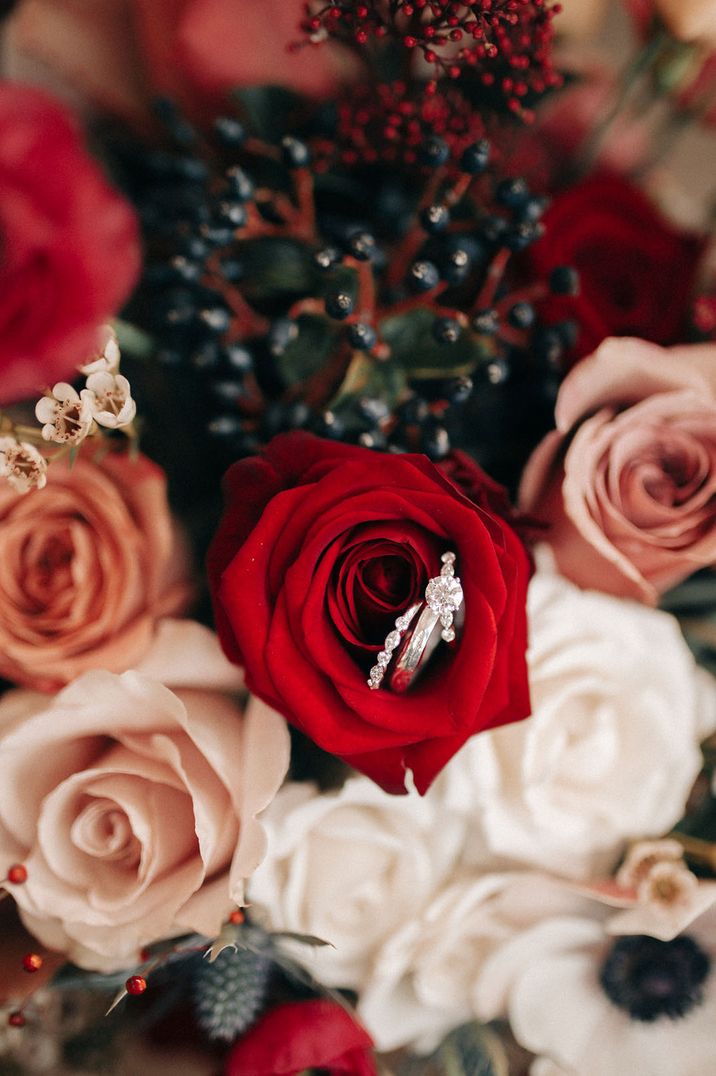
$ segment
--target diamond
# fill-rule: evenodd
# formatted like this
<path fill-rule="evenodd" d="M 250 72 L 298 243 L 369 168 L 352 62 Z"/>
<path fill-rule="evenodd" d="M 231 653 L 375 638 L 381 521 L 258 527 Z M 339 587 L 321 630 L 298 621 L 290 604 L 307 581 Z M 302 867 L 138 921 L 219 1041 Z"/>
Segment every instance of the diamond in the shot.
<path fill-rule="evenodd" d="M 405 631 L 409 625 L 410 621 L 406 616 L 401 616 L 396 619 L 395 624 L 396 629 L 401 632 Z"/>
<path fill-rule="evenodd" d="M 463 592 L 459 577 L 441 576 L 430 579 L 425 592 L 425 598 L 429 607 L 440 616 L 455 612 L 461 605 L 463 601 Z"/>
<path fill-rule="evenodd" d="M 370 672 L 370 676 L 371 680 L 375 680 L 379 681 L 383 678 L 384 670 L 380 665 L 376 665 L 371 668 Z"/>
<path fill-rule="evenodd" d="M 395 649 L 399 644 L 401 640 L 401 634 L 397 631 L 392 631 L 387 636 L 384 644 L 385 650 L 389 652 Z"/>
<path fill-rule="evenodd" d="M 444 641 L 448 643 L 453 642 L 456 636 L 455 629 L 452 627 L 448 627 L 443 630 L 441 634 Z"/>
<path fill-rule="evenodd" d="M 391 659 L 390 654 L 385 651 L 380 651 L 377 656 L 377 663 L 378 667 L 383 668 L 387 667 Z"/>
<path fill-rule="evenodd" d="M 447 564 L 451 564 L 455 562 L 456 556 L 454 552 L 445 552 L 441 557 L 442 563 Z"/>

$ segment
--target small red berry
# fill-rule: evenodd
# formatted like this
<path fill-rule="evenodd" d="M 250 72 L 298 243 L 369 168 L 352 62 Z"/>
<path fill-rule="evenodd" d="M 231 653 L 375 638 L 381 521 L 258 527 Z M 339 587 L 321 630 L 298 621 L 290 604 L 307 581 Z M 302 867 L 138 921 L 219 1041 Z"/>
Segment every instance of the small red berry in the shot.
<path fill-rule="evenodd" d="M 7 881 L 15 885 L 26 883 L 28 875 L 27 868 L 22 864 L 13 864 L 9 869 L 7 875 Z"/>
<path fill-rule="evenodd" d="M 125 988 L 128 994 L 135 996 L 144 993 L 147 988 L 147 982 L 145 978 L 139 975 L 135 975 L 128 978 L 125 983 Z"/>
<path fill-rule="evenodd" d="M 21 1011 L 13 1011 L 8 1016 L 8 1026 L 20 1028 L 25 1026 L 26 1022 L 26 1019 L 24 1015 Z"/>
<path fill-rule="evenodd" d="M 34 953 L 28 953 L 23 956 L 22 961 L 22 965 L 25 971 L 29 973 L 36 973 L 43 965 L 43 958 L 40 954 Z"/>

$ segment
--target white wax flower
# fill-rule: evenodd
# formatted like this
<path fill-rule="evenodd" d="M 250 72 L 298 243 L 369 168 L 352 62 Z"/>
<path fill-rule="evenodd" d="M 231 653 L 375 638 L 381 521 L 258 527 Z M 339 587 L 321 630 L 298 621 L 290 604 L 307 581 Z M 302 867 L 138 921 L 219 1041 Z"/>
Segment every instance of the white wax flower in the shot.
<path fill-rule="evenodd" d="M 80 392 L 81 397 L 97 424 L 106 428 L 117 429 L 129 425 L 136 415 L 136 404 L 131 395 L 131 388 L 128 380 L 120 374 L 115 375 L 105 371 L 99 371 L 87 377 L 86 388 Z"/>
<path fill-rule="evenodd" d="M 54 385 L 51 395 L 43 396 L 36 405 L 35 410 L 36 419 L 43 424 L 42 435 L 44 440 L 59 443 L 79 444 L 87 435 L 91 429 L 93 420 L 91 410 L 88 404 L 69 383 L 60 382 Z"/>

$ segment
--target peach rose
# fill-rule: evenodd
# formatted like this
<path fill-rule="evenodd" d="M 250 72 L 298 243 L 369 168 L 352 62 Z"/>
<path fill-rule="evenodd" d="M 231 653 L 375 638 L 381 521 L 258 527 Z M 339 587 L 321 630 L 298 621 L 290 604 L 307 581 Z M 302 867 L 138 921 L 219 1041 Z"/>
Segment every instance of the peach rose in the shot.
<path fill-rule="evenodd" d="M 560 572 L 579 585 L 654 604 L 662 593 L 698 569 L 716 562 L 716 348 L 713 344 L 663 348 L 634 338 L 607 339 L 592 356 L 577 365 L 563 382 L 556 404 L 556 431 L 549 433 L 533 454 L 525 470 L 520 491 L 520 507 L 551 524 L 547 536 Z"/>
<path fill-rule="evenodd" d="M 136 965 L 142 946 L 188 931 L 215 937 L 234 906 L 243 902 L 243 884 L 264 856 L 266 840 L 255 815 L 270 802 L 287 772 L 290 741 L 284 720 L 256 700 L 242 713 L 228 696 L 206 690 L 182 689 L 175 692 L 135 671 L 119 675 L 89 671 L 52 699 L 25 691 L 12 691 L 0 701 L 0 865 L 23 861 L 29 874 L 25 884 L 11 887 L 25 925 L 46 947 L 61 951 L 82 967 L 107 972 Z M 227 664 L 214 642 L 217 663 Z"/>
<path fill-rule="evenodd" d="M 568 37 L 586 38 L 595 33 L 600 27 L 606 15 L 608 7 L 608 0 L 564 0 L 554 24 L 557 35 Z"/>
<path fill-rule="evenodd" d="M 156 620 L 183 607 L 190 591 L 181 577 L 185 559 L 179 554 L 168 507 L 164 472 L 143 456 L 134 461 L 124 454 L 109 454 L 99 463 L 92 462 L 92 450 L 85 450 L 71 467 L 60 461 L 51 464 L 45 489 L 19 496 L 5 483 L 0 484 L 0 677 L 47 692 L 55 689 L 90 668 L 102 667 L 118 673 L 134 665 L 150 647 Z"/>
<path fill-rule="evenodd" d="M 716 49 L 716 6 L 712 0 L 652 0 L 653 7 L 671 34 L 677 39 L 689 42 L 698 42 Z"/>

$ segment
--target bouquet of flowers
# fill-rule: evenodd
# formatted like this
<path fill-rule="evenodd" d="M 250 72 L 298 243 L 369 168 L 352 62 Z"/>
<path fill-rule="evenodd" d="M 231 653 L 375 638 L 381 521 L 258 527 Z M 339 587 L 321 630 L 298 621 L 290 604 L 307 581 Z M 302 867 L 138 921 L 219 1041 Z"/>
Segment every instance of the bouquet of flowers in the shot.
<path fill-rule="evenodd" d="M 716 121 L 716 2 L 708 0 L 245 0 L 20 0 L 0 5 L 0 816 L 0 1073 L 162 1073 L 239 1076 L 621 1076 L 702 1076 L 716 1070 L 716 280 L 713 252 L 713 126 Z"/>

